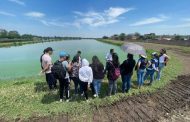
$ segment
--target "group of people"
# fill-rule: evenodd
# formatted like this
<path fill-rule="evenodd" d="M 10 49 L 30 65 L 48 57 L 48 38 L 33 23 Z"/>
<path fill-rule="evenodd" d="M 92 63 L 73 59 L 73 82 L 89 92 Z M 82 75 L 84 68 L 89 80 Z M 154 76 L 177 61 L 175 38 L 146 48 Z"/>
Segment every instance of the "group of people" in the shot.
<path fill-rule="evenodd" d="M 50 46 L 44 50 L 43 54 L 40 59 L 42 71 L 40 72 L 45 73 L 46 79 L 48 85 L 50 90 L 56 88 L 57 88 L 57 79 L 59 82 L 59 88 L 60 102 L 64 101 L 63 100 L 63 94 L 65 93 L 66 98 L 66 102 L 69 102 L 70 98 L 70 82 L 73 81 L 74 85 L 74 92 L 75 96 L 81 95 L 86 97 L 85 98 L 88 102 L 88 89 L 90 88 L 94 97 L 99 97 L 101 90 L 101 85 L 103 81 L 105 75 L 107 74 L 108 84 L 108 96 L 116 94 L 117 90 L 117 80 L 121 75 L 122 83 L 122 93 L 126 93 L 130 90 L 131 86 L 131 78 L 135 69 L 137 73 L 137 82 L 139 90 L 144 83 L 145 79 L 146 81 L 150 76 L 150 86 L 153 82 L 155 77 L 155 72 L 157 72 L 157 80 L 160 80 L 161 78 L 162 69 L 165 67 L 169 59 L 166 53 L 166 49 L 161 49 L 159 54 L 155 53 L 157 52 L 152 53 L 152 58 L 149 62 L 145 55 L 141 55 L 137 63 L 134 58 L 133 54 L 128 54 L 127 59 L 120 64 L 118 55 L 114 51 L 114 49 L 110 49 L 110 52 L 106 56 L 106 62 L 105 66 L 101 62 L 97 56 L 93 56 L 91 65 L 88 60 L 84 58 L 83 60 L 81 57 L 81 51 L 78 51 L 71 61 L 70 56 L 67 52 L 63 51 L 59 52 L 59 59 L 53 64 L 51 56 L 53 54 L 53 50 Z"/>

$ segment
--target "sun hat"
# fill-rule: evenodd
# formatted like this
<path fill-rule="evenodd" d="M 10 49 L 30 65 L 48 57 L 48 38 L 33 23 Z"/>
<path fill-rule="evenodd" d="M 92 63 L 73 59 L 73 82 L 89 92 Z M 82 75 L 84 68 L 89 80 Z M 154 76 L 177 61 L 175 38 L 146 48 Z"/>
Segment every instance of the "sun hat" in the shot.
<path fill-rule="evenodd" d="M 157 53 L 158 52 L 153 52 L 152 55 L 156 55 Z"/>
<path fill-rule="evenodd" d="M 147 56 L 142 54 L 140 54 L 141 57 L 146 58 L 147 58 Z"/>

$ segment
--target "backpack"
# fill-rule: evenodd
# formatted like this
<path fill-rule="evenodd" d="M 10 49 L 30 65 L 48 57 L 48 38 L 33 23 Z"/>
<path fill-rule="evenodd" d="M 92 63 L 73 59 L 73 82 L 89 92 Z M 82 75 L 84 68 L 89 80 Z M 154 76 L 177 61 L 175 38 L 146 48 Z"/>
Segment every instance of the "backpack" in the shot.
<path fill-rule="evenodd" d="M 66 71 L 64 67 L 63 66 L 62 62 L 58 60 L 54 63 L 54 64 L 52 68 L 51 69 L 52 73 L 56 79 L 64 79 L 66 75 Z"/>
<path fill-rule="evenodd" d="M 113 71 L 112 76 L 113 80 L 117 80 L 120 76 L 121 74 L 119 66 L 117 69 L 110 61 L 110 63 L 114 68 L 114 73 Z"/>
<path fill-rule="evenodd" d="M 143 69 L 142 70 L 146 69 L 147 63 L 146 59 L 141 59 L 138 61 L 142 61 L 141 62 L 139 69 Z"/>

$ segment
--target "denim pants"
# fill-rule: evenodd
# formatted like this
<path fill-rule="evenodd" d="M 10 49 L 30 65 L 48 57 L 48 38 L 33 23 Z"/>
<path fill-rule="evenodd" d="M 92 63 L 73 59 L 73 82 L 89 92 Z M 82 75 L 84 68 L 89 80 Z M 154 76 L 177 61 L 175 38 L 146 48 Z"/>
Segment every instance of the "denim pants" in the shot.
<path fill-rule="evenodd" d="M 60 99 L 63 99 L 63 94 L 65 91 L 66 99 L 69 99 L 70 95 L 69 90 L 70 92 L 70 84 L 69 79 L 59 79 L 60 87 L 59 91 L 60 93 Z"/>
<path fill-rule="evenodd" d="M 100 94 L 101 84 L 102 83 L 102 79 L 93 79 L 93 83 L 96 95 L 99 95 Z"/>
<path fill-rule="evenodd" d="M 144 80 L 148 80 L 147 79 L 150 75 L 150 82 L 151 84 L 154 80 L 154 76 L 155 70 L 153 69 L 151 70 L 147 69 L 147 71 L 144 77 Z"/>
<path fill-rule="evenodd" d="M 141 69 L 140 68 L 137 72 L 137 78 L 138 86 L 142 86 L 144 82 L 144 78 L 145 70 Z"/>
<path fill-rule="evenodd" d="M 132 75 L 130 74 L 125 75 L 121 76 L 123 77 L 122 80 L 122 92 L 125 93 L 123 92 L 128 92 L 131 86 L 131 79 Z"/>
<path fill-rule="evenodd" d="M 52 73 L 46 73 L 46 80 L 50 90 L 53 89 L 53 85 L 55 89 L 56 87 L 56 80 L 53 75 Z"/>
<path fill-rule="evenodd" d="M 80 79 L 76 77 L 72 77 L 69 79 L 73 80 L 74 84 L 75 91 L 75 95 L 80 93 L 81 91 L 80 83 Z"/>
<path fill-rule="evenodd" d="M 110 96 L 112 93 L 112 91 L 115 96 L 117 89 L 117 81 L 115 80 L 109 80 L 108 86 L 109 85 L 108 95 Z"/>
<path fill-rule="evenodd" d="M 87 101 L 88 99 L 88 82 L 82 82 L 81 80 L 81 86 L 82 92 L 83 92 L 86 99 Z"/>
<path fill-rule="evenodd" d="M 157 80 L 160 80 L 161 79 L 162 71 L 165 66 L 165 64 L 163 63 L 159 63 L 159 70 L 157 74 Z"/>

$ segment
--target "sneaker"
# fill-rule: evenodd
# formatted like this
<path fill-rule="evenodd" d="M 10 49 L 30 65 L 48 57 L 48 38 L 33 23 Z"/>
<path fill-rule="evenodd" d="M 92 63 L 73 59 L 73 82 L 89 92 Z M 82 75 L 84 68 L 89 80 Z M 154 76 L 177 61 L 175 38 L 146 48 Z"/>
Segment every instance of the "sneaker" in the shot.
<path fill-rule="evenodd" d="M 69 99 L 67 99 L 66 102 L 69 102 Z"/>
<path fill-rule="evenodd" d="M 86 102 L 88 103 L 89 101 L 87 98 Z"/>
<path fill-rule="evenodd" d="M 92 96 L 95 98 L 98 96 L 95 94 Z"/>
<path fill-rule="evenodd" d="M 63 99 L 60 99 L 60 102 L 63 102 Z"/>

